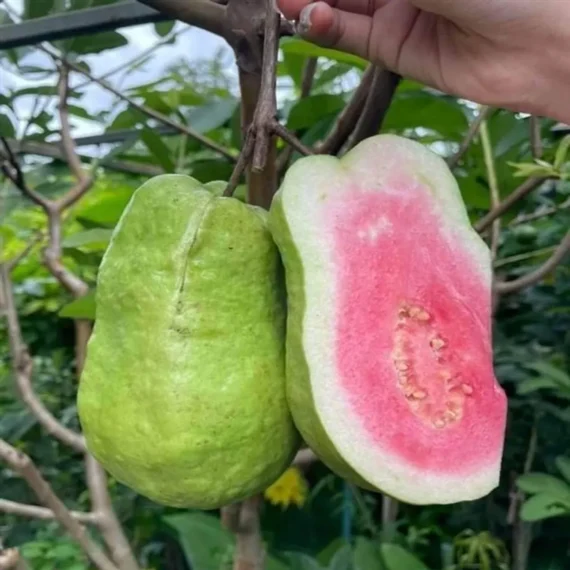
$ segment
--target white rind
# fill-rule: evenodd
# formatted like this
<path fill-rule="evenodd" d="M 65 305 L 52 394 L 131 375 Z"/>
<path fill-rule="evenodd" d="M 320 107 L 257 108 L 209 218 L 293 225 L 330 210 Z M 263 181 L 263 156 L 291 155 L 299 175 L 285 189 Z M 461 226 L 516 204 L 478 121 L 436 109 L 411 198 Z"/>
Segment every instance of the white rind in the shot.
<path fill-rule="evenodd" d="M 314 408 L 330 440 L 351 468 L 373 486 L 392 496 L 409 503 L 420 504 L 445 504 L 477 499 L 487 494 L 499 484 L 500 455 L 495 463 L 474 471 L 469 475 L 431 474 L 416 468 L 378 445 L 363 428 L 337 383 L 338 373 L 335 367 L 334 315 L 326 300 L 336 299 L 333 258 L 330 235 L 324 235 L 316 218 L 326 196 L 342 194 L 354 183 L 368 191 L 391 192 L 383 183 L 390 171 L 405 165 L 421 185 L 431 185 L 441 224 L 439 229 L 461 243 L 463 249 L 467 250 L 490 294 L 491 280 L 491 261 L 488 248 L 471 227 L 456 181 L 442 159 L 418 143 L 390 135 L 380 135 L 364 141 L 341 160 L 327 156 L 308 157 L 292 166 L 286 175 L 281 196 L 283 213 L 302 262 L 304 275 L 311 275 L 304 283 L 305 303 L 306 310 L 302 324 L 304 349 L 314 401 Z"/>

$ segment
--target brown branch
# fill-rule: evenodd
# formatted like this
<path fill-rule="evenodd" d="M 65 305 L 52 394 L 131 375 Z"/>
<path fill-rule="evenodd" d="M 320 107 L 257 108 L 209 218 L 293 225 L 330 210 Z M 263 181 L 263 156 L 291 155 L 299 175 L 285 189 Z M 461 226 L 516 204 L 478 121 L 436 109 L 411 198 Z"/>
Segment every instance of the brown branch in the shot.
<path fill-rule="evenodd" d="M 517 202 L 526 196 L 550 178 L 547 177 L 533 178 L 528 179 L 516 189 L 503 201 L 496 207 L 474 224 L 474 228 L 480 233 L 486 230 L 493 222 L 507 211 Z"/>
<path fill-rule="evenodd" d="M 549 259 L 540 267 L 534 271 L 513 281 L 497 283 L 496 289 L 499 294 L 509 294 L 525 288 L 537 283 L 544 277 L 553 271 L 564 259 L 570 251 L 570 230 L 568 232 Z"/>
<path fill-rule="evenodd" d="M 18 550 L 15 548 L 3 549 L 0 544 L 0 570 L 27 570 L 28 568 L 27 564 L 23 561 Z"/>
<path fill-rule="evenodd" d="M 351 99 L 338 116 L 333 126 L 326 139 L 315 147 L 315 152 L 319 154 L 336 154 L 341 148 L 347 139 L 353 129 L 358 116 L 365 102 L 371 86 L 375 71 L 375 66 L 370 65 L 363 74 L 359 85 L 354 92 Z"/>
<path fill-rule="evenodd" d="M 486 106 L 481 106 L 478 115 L 469 127 L 467 132 L 457 152 L 447 159 L 448 167 L 453 168 L 456 166 L 467 151 L 478 133 L 482 123 L 484 121 L 488 118 L 493 108 Z"/>
<path fill-rule="evenodd" d="M 4 499 L 0 499 L 0 512 L 8 514 L 43 520 L 52 520 L 56 519 L 55 513 L 51 509 L 35 505 L 25 504 Z M 98 516 L 94 513 L 90 513 L 70 511 L 70 515 L 79 522 L 94 525 L 98 523 Z"/>
<path fill-rule="evenodd" d="M 170 126 L 180 132 L 196 140 L 233 162 L 237 159 L 229 150 L 190 127 L 182 124 L 159 112 L 142 104 L 136 102 L 116 89 L 106 81 L 97 78 L 88 71 L 80 66 L 60 56 L 51 49 L 45 47 L 41 47 L 42 51 L 49 54 L 53 58 L 66 66 L 70 69 L 82 74 L 114 95 L 121 100 L 125 102 L 131 107 L 152 118 L 162 123 Z M 192 3 L 187 4 L 192 6 Z"/>
<path fill-rule="evenodd" d="M 28 198 L 45 209 L 49 201 L 32 189 L 27 185 L 20 166 L 8 142 L 4 137 L 0 137 L 4 151 L 5 152 L 0 153 L 1 165 L 1 169 L 5 176 L 9 178 L 16 187 Z"/>
<path fill-rule="evenodd" d="M 280 15 L 275 9 L 272 1 L 268 0 L 266 5 L 262 68 L 259 95 L 253 121 L 255 132 L 255 142 L 253 154 L 252 170 L 258 172 L 263 171 L 267 163 L 270 145 L 272 145 L 272 125 L 276 118 L 276 67 L 278 51 Z"/>
<path fill-rule="evenodd" d="M 223 195 L 227 197 L 232 196 L 237 186 L 242 175 L 246 169 L 248 162 L 250 161 L 254 146 L 255 140 L 255 135 L 252 129 L 248 129 L 243 146 L 226 188 Z"/>
<path fill-rule="evenodd" d="M 63 153 L 71 171 L 77 180 L 76 185 L 66 194 L 55 202 L 55 207 L 59 213 L 76 202 L 89 190 L 92 185 L 94 180 L 92 176 L 88 176 L 84 171 L 80 160 L 76 152 L 75 145 L 71 135 L 67 100 L 69 89 L 68 67 L 63 62 L 60 67 L 60 77 L 58 83 L 59 105 L 59 111 L 61 126 L 61 141 Z"/>
<path fill-rule="evenodd" d="M 79 452 L 85 451 L 85 444 L 83 437 L 61 424 L 44 405 L 36 394 L 31 383 L 33 364 L 23 340 L 13 295 L 12 285 L 6 265 L 0 265 L 0 276 L 2 295 L 7 324 L 11 358 L 18 391 L 23 401 L 34 416 L 49 434 L 55 437 L 65 444 Z"/>
<path fill-rule="evenodd" d="M 377 134 L 380 129 L 386 114 L 391 104 L 394 95 L 401 78 L 400 76 L 390 71 L 375 66 L 369 90 L 364 105 L 357 122 L 343 147 L 342 154 L 352 148 L 367 137 Z"/>
<path fill-rule="evenodd" d="M 226 38 L 228 34 L 226 27 L 226 10 L 224 6 L 219 3 L 208 0 L 138 0 L 143 4 L 155 9 L 175 19 L 180 20 L 189 24 Z"/>
<path fill-rule="evenodd" d="M 107 488 L 107 477 L 105 471 L 91 455 L 87 454 L 85 462 L 87 482 L 92 503 L 92 508 L 98 520 L 98 525 L 114 562 L 122 570 L 139 570 L 138 564 L 113 508 Z"/>
<path fill-rule="evenodd" d="M 298 451 L 293 461 L 293 465 L 298 467 L 303 468 L 307 467 L 318 460 L 317 456 L 314 453 L 311 449 L 306 448 Z"/>
<path fill-rule="evenodd" d="M 236 548 L 234 558 L 233 570 L 262 570 L 264 567 L 265 551 L 262 540 L 260 528 L 259 511 L 261 500 L 260 496 L 255 496 L 244 501 L 241 505 L 239 516 L 239 526 L 234 530 L 236 537 Z"/>
<path fill-rule="evenodd" d="M 290 145 L 290 147 L 296 150 L 303 155 L 307 156 L 314 154 L 313 150 L 307 146 L 302 143 L 294 134 L 276 120 L 274 120 L 270 126 L 271 131 L 272 131 Z"/>
<path fill-rule="evenodd" d="M 119 570 L 100 548 L 97 544 L 93 542 L 83 527 L 72 515 L 63 503 L 56 495 L 49 484 L 28 456 L 20 452 L 0 438 L 0 458 L 5 462 L 25 480 L 36 495 L 40 503 L 53 512 L 55 518 L 79 544 L 83 550 L 96 567 L 101 570 Z"/>

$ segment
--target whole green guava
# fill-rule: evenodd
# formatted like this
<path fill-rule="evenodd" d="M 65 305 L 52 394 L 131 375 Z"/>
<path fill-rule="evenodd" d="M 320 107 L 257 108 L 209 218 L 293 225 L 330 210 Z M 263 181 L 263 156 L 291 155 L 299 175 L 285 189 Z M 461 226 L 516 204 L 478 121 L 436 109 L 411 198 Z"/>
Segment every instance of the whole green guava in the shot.
<path fill-rule="evenodd" d="M 266 212 L 220 194 L 185 175 L 162 175 L 149 180 L 135 192 L 115 230 L 100 267 L 96 293 L 96 320 L 78 393 L 78 411 L 89 451 L 116 479 L 154 501 L 175 507 L 211 509 L 248 497 L 274 482 L 290 463 L 298 447 L 298 437 L 286 402 L 284 362 L 285 308 L 284 276 L 278 251 L 266 226 Z"/>

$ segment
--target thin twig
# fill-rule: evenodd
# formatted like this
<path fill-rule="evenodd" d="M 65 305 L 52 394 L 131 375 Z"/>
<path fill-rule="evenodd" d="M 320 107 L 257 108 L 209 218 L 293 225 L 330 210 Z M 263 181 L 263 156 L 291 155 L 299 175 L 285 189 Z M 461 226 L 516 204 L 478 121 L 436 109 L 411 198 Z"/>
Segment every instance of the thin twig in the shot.
<path fill-rule="evenodd" d="M 35 505 L 25 504 L 5 499 L 0 499 L 0 512 L 14 515 L 43 520 L 52 520 L 56 519 L 55 513 L 51 509 Z M 95 513 L 90 513 L 74 511 L 70 511 L 70 515 L 79 522 L 87 524 L 98 524 L 98 518 Z"/>
<path fill-rule="evenodd" d="M 554 206 L 542 209 L 536 212 L 524 215 L 519 215 L 508 224 L 509 228 L 510 227 L 538 220 L 555 214 L 560 211 L 570 208 L 570 198 L 569 198 L 557 206 Z"/>
<path fill-rule="evenodd" d="M 468 149 L 478 133 L 481 125 L 489 116 L 493 108 L 486 106 L 481 106 L 478 115 L 470 125 L 466 134 L 458 150 L 455 154 L 448 158 L 447 163 L 450 168 L 454 168 L 459 162 Z"/>
<path fill-rule="evenodd" d="M 523 289 L 539 282 L 544 277 L 553 271 L 564 259 L 570 251 L 570 230 L 568 232 L 550 258 L 540 267 L 534 271 L 524 276 L 514 280 L 497 284 L 496 289 L 499 294 L 509 294 Z"/>
<path fill-rule="evenodd" d="M 276 120 L 271 123 L 270 127 L 272 131 L 286 142 L 293 148 L 303 155 L 307 156 L 314 154 L 313 150 L 309 147 L 305 145 L 290 131 Z"/>
<path fill-rule="evenodd" d="M 490 138 L 487 120 L 482 120 L 480 127 L 480 135 L 488 181 L 489 186 L 491 207 L 493 210 L 497 208 L 500 202 L 500 195 L 491 139 Z M 492 260 L 496 259 L 499 244 L 501 229 L 501 220 L 499 216 L 492 224 L 491 241 L 491 252 Z"/>
<path fill-rule="evenodd" d="M 101 570 L 119 570 L 99 547 L 88 535 L 84 528 L 72 515 L 63 503 L 56 495 L 49 484 L 43 477 L 30 458 L 17 450 L 0 438 L 0 458 L 22 477 L 37 496 L 38 500 L 54 513 L 55 518 L 80 545 L 91 561 Z"/>
<path fill-rule="evenodd" d="M 82 436 L 62 425 L 44 405 L 36 394 L 31 383 L 33 364 L 23 340 L 19 321 L 13 295 L 12 285 L 7 266 L 3 263 L 0 267 L 0 283 L 5 314 L 7 322 L 8 336 L 13 369 L 16 380 L 16 384 L 21 398 L 34 416 L 47 432 L 77 451 L 85 452 L 85 443 Z"/>
<path fill-rule="evenodd" d="M 253 129 L 249 129 L 246 135 L 244 143 L 236 164 L 223 195 L 227 197 L 232 196 L 237 186 L 242 175 L 243 174 L 250 159 L 253 151 L 255 140 L 255 136 Z"/>
<path fill-rule="evenodd" d="M 363 74 L 359 85 L 354 92 L 350 100 L 338 116 L 331 130 L 325 140 L 316 146 L 314 151 L 318 154 L 336 154 L 341 148 L 354 128 L 355 123 L 364 104 L 368 95 L 375 71 L 375 66 L 369 65 Z"/>
<path fill-rule="evenodd" d="M 515 263 L 528 260 L 529 259 L 551 253 L 556 250 L 556 246 L 536 250 L 526 253 L 511 256 L 497 260 L 494 264 L 494 268 L 497 269 L 504 266 Z"/>
<path fill-rule="evenodd" d="M 138 103 L 126 95 L 116 89 L 106 81 L 97 78 L 85 69 L 54 52 L 51 48 L 41 47 L 41 49 L 47 53 L 53 58 L 66 65 L 71 69 L 82 74 L 90 79 L 95 83 L 101 86 L 121 100 L 125 102 L 131 107 L 150 117 L 151 117 L 164 124 L 168 125 L 182 133 L 187 135 L 203 144 L 203 145 L 220 154 L 230 161 L 235 161 L 236 157 L 229 150 L 190 127 L 182 124 L 159 112 L 145 105 Z"/>
<path fill-rule="evenodd" d="M 68 69 L 65 63 L 62 63 L 60 67 L 60 77 L 58 83 L 59 105 L 59 111 L 61 126 L 61 142 L 64 155 L 70 169 L 77 181 L 75 186 L 60 199 L 55 201 L 55 208 L 59 213 L 76 202 L 89 190 L 92 185 L 94 180 L 92 176 L 88 176 L 83 169 L 81 161 L 77 155 L 74 142 L 72 137 L 69 121 L 67 100 L 69 91 L 69 78 Z"/>
<path fill-rule="evenodd" d="M 45 235 L 42 231 L 38 232 L 20 253 L 10 260 L 6 262 L 8 273 L 12 272 L 22 260 L 26 258 L 33 248 L 36 245 L 44 239 Z"/>
<path fill-rule="evenodd" d="M 21 192 L 31 200 L 45 209 L 49 201 L 43 197 L 32 189 L 27 185 L 20 166 L 7 141 L 4 137 L 0 137 L 5 153 L 0 154 L 2 172 L 6 175 Z"/>
<path fill-rule="evenodd" d="M 493 221 L 501 216 L 507 211 L 517 202 L 529 194 L 550 178 L 544 177 L 537 178 L 533 177 L 528 179 L 516 189 L 503 201 L 495 208 L 494 208 L 477 222 L 474 225 L 474 229 L 480 233 L 486 230 L 493 222 Z"/>

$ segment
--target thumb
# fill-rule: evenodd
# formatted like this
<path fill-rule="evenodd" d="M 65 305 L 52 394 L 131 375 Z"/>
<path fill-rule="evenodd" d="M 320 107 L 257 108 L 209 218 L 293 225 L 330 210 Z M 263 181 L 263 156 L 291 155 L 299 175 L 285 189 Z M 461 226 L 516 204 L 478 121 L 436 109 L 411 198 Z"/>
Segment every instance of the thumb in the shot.
<path fill-rule="evenodd" d="M 366 59 L 370 59 L 370 38 L 372 30 L 372 18 L 366 15 L 343 11 L 332 7 L 324 1 L 318 1 L 307 5 L 301 12 L 297 29 L 298 33 L 306 39 L 323 47 L 328 47 L 351 53 Z"/>

